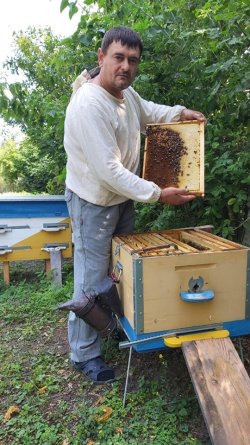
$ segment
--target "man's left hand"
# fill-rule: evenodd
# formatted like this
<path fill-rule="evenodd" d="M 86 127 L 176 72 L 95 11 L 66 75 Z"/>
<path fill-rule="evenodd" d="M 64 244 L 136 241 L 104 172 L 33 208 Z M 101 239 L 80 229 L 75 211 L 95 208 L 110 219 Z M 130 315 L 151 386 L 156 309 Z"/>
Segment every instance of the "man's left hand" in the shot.
<path fill-rule="evenodd" d="M 200 112 L 199 112 L 192 110 L 188 109 L 184 109 L 181 113 L 180 118 L 181 121 L 190 120 L 197 120 L 201 122 L 207 123 L 207 120 L 205 116 Z"/>

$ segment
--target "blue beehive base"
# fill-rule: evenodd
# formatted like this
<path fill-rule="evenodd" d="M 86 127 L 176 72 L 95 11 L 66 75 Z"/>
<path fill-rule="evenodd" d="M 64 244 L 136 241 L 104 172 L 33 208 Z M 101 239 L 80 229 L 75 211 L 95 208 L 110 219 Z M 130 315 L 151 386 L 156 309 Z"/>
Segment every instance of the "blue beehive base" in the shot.
<path fill-rule="evenodd" d="M 126 317 L 122 317 L 119 321 L 122 327 L 130 342 L 134 341 L 162 336 L 162 337 L 138 344 L 133 345 L 133 349 L 137 352 L 141 353 L 152 352 L 160 350 L 166 349 L 162 338 L 170 332 L 173 331 L 157 331 L 159 332 L 141 334 L 137 335 L 132 327 Z M 230 337 L 237 337 L 250 334 L 250 320 L 236 320 L 238 321 L 222 322 L 222 329 L 227 329 L 230 333 Z M 204 325 L 204 330 L 206 327 Z"/>

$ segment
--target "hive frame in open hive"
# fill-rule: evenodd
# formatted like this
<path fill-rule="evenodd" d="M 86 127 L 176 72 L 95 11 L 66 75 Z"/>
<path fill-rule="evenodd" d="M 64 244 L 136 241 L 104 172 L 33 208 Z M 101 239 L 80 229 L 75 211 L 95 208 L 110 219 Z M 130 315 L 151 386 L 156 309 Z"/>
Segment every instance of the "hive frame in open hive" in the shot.
<path fill-rule="evenodd" d="M 162 336 L 172 331 L 181 332 L 195 331 L 197 329 L 210 329 L 217 325 L 221 328 L 229 330 L 231 336 L 245 335 L 250 333 L 249 256 L 249 248 L 197 229 L 176 229 L 176 230 L 139 234 L 134 234 L 115 237 L 113 241 L 113 265 L 119 264 L 122 270 L 121 279 L 118 290 L 123 303 L 125 315 L 121 323 L 129 339 L 135 341 L 145 338 L 160 336 L 157 340 L 134 347 L 140 352 L 164 348 Z M 215 292 L 215 297 L 213 301 L 198 304 L 182 302 L 179 296 L 179 292 L 188 286 L 188 282 L 194 273 L 194 279 L 201 275 L 204 279 L 204 289 L 212 286 Z"/>
<path fill-rule="evenodd" d="M 143 168 L 143 178 L 154 182 L 162 188 L 174 186 L 180 188 L 187 187 L 190 192 L 199 196 L 204 196 L 205 187 L 204 186 L 204 123 L 194 120 L 188 121 L 158 124 L 151 124 L 147 125 Z"/>

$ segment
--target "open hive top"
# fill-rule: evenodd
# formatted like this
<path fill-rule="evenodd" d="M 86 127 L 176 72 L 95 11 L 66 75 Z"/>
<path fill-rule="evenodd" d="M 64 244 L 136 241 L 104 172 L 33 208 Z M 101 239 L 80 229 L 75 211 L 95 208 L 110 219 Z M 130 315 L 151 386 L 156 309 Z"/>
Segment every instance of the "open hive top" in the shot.
<path fill-rule="evenodd" d="M 191 193 L 204 196 L 204 123 L 197 121 L 186 121 L 180 122 L 147 125 L 146 132 L 146 138 L 144 154 L 143 177 L 146 179 L 154 182 L 162 188 L 171 187 L 188 188 Z"/>
<path fill-rule="evenodd" d="M 179 255 L 191 253 L 211 252 L 220 251 L 240 249 L 245 249 L 246 247 L 228 240 L 224 239 L 200 229 L 196 228 L 191 228 L 189 229 L 178 229 L 156 232 L 132 234 L 118 236 L 114 238 L 114 241 L 118 243 L 127 251 L 132 255 L 136 255 L 140 257 L 159 256 L 164 256 Z"/>

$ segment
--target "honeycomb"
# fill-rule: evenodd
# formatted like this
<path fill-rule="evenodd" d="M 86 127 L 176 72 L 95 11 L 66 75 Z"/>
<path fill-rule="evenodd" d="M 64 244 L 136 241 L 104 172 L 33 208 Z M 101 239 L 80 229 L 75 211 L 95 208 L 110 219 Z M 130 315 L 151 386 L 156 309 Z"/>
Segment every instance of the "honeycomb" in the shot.
<path fill-rule="evenodd" d="M 197 121 L 189 121 L 167 124 L 151 124 L 146 127 L 146 138 L 144 155 L 143 178 L 154 182 L 162 188 L 169 187 L 187 187 L 193 193 L 200 195 L 204 195 L 204 124 Z"/>

